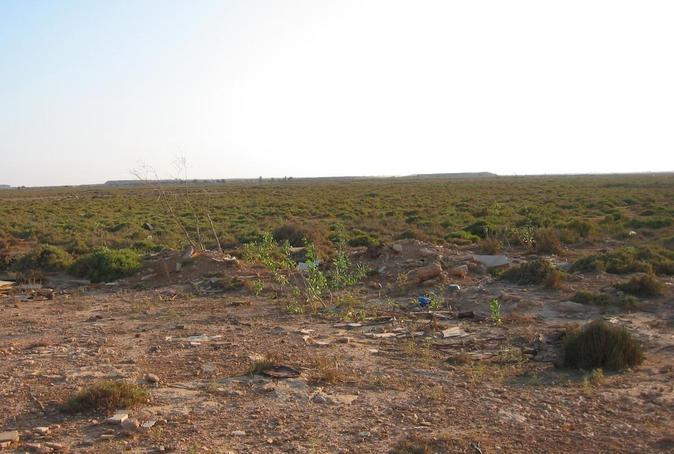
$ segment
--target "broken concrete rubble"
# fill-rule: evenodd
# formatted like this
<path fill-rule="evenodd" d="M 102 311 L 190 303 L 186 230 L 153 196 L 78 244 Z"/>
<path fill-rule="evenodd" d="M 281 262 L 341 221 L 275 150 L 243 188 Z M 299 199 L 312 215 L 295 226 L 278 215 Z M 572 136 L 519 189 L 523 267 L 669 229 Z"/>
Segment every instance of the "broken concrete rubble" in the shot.
<path fill-rule="evenodd" d="M 415 285 L 429 280 L 437 277 L 441 275 L 442 271 L 442 266 L 438 263 L 433 263 L 433 264 L 418 268 L 408 272 L 406 276 L 408 284 Z"/>
<path fill-rule="evenodd" d="M 504 266 L 510 263 L 510 261 L 507 256 L 503 255 L 473 255 L 473 259 L 489 268 Z"/>

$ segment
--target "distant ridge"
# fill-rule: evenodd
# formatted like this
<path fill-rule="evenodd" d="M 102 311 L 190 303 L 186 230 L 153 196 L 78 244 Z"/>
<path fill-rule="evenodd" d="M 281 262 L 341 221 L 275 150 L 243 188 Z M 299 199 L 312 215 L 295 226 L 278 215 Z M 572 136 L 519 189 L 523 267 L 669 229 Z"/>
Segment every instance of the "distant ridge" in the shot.
<path fill-rule="evenodd" d="M 253 178 L 202 179 L 188 179 L 187 182 L 192 183 L 205 183 L 209 184 L 229 182 L 246 182 L 269 181 L 282 181 L 286 180 L 295 181 L 336 180 L 363 180 L 375 178 L 420 179 L 433 179 L 437 178 L 448 179 L 466 179 L 489 178 L 498 177 L 498 175 L 490 172 L 467 172 L 465 173 L 448 173 L 426 174 L 420 174 L 401 176 L 344 176 L 322 177 L 293 177 Z M 109 186 L 135 186 L 144 183 L 138 180 L 130 179 L 132 180 L 110 180 L 105 182 L 104 185 Z M 185 180 L 171 179 L 164 179 L 160 180 L 148 180 L 148 183 L 173 184 L 178 184 L 185 183 Z"/>
<path fill-rule="evenodd" d="M 493 173 L 487 172 L 467 172 L 465 173 L 446 173 L 424 174 L 408 175 L 410 176 L 400 177 L 401 178 L 412 178 L 416 179 L 425 178 L 439 178 L 462 179 L 486 178 L 497 177 L 499 176 Z"/>

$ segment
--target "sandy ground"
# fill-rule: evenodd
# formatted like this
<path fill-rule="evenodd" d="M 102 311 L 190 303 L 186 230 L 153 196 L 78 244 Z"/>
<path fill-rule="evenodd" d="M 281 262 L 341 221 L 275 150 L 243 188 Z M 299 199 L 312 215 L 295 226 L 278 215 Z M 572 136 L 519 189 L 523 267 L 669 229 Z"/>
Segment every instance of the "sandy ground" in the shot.
<path fill-rule="evenodd" d="M 244 289 L 205 296 L 194 295 L 193 288 L 166 280 L 144 289 L 141 280 L 113 285 L 67 286 L 57 279 L 54 299 L 25 297 L 31 292 L 15 290 L 0 297 L 0 431 L 19 431 L 20 441 L 5 448 L 8 452 L 41 452 L 64 451 L 90 453 L 127 452 L 296 453 L 386 453 L 402 441 L 414 439 L 436 443 L 434 450 L 417 452 L 509 453 L 514 452 L 674 452 L 674 313 L 669 282 L 667 297 L 645 303 L 638 311 L 603 310 L 565 303 L 576 288 L 596 288 L 616 278 L 605 274 L 571 278 L 563 291 L 503 284 L 486 273 L 470 273 L 468 277 L 454 279 L 463 289 L 444 296 L 444 306 L 433 313 L 417 308 L 411 296 L 389 296 L 370 280 L 352 292 L 366 307 L 365 318 L 354 323 L 337 316 L 286 313 L 283 301 L 265 293 L 257 297 Z M 560 369 L 553 364 L 563 328 L 599 317 L 626 327 L 643 343 L 647 361 L 637 369 L 587 380 L 587 373 Z M 128 411 L 129 417 L 156 424 L 150 428 L 129 429 L 105 422 L 106 414 L 63 414 L 58 407 L 82 387 L 106 379 L 131 381 L 148 388 L 151 397 L 146 404 Z M 280 379 L 246 373 L 254 363 L 264 356 L 301 372 L 298 377 Z M 494 297 L 502 301 L 504 323 L 497 327 L 489 318 L 488 302 Z M 401 261 L 410 267 L 422 265 L 416 257 Z M 159 383 L 149 383 L 146 374 L 155 374 Z M 466 258 L 455 253 L 457 263 Z"/>

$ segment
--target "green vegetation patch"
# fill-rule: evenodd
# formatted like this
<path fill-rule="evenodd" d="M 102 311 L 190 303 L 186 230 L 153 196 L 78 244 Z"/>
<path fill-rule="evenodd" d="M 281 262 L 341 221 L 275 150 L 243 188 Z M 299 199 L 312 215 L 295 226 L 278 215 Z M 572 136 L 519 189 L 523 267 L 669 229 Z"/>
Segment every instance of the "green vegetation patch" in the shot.
<path fill-rule="evenodd" d="M 117 250 L 106 248 L 100 248 L 89 254 L 80 257 L 69 267 L 69 273 L 75 276 L 86 278 L 94 282 L 105 282 L 114 280 L 132 275 L 139 270 L 141 265 L 139 253 L 131 249 L 121 249 Z"/>
<path fill-rule="evenodd" d="M 25 255 L 19 258 L 13 266 L 18 271 L 38 270 L 50 272 L 62 271 L 67 269 L 71 264 L 73 260 L 72 256 L 66 251 L 59 247 L 47 244 L 43 244 L 38 246 Z"/>
<path fill-rule="evenodd" d="M 591 255 L 580 259 L 574 263 L 571 269 L 572 272 L 582 272 L 605 271 L 612 274 L 626 274 L 638 272 L 663 274 L 670 275 L 674 274 L 674 252 L 668 250 L 663 248 L 651 247 L 643 247 L 639 248 L 620 248 L 609 252 Z"/>

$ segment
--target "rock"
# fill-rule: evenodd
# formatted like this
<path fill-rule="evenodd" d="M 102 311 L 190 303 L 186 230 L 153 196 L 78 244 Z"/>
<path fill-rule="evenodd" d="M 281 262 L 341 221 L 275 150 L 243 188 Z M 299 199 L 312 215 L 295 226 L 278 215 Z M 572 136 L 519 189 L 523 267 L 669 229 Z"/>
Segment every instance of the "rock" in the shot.
<path fill-rule="evenodd" d="M 454 277 L 465 278 L 469 272 L 468 266 L 466 265 L 460 265 L 460 266 L 449 268 L 447 272 L 450 276 Z"/>
<path fill-rule="evenodd" d="M 126 413 L 117 413 L 112 416 L 106 419 L 106 423 L 111 424 L 119 424 L 121 425 L 124 421 L 128 419 L 128 414 Z"/>
<path fill-rule="evenodd" d="M 156 384 L 160 381 L 158 376 L 154 374 L 150 373 L 146 374 L 145 373 L 144 380 L 147 382 L 152 384 Z"/>
<path fill-rule="evenodd" d="M 450 292 L 457 292 L 461 290 L 461 287 L 457 284 L 450 284 L 449 286 L 448 284 L 447 290 Z"/>
<path fill-rule="evenodd" d="M 37 433 L 42 435 L 46 435 L 49 434 L 50 430 L 50 428 L 49 427 L 39 426 L 41 427 L 37 427 L 33 430 Z"/>
<path fill-rule="evenodd" d="M 146 429 L 150 429 L 156 425 L 157 421 L 158 420 L 146 420 L 141 426 L 141 428 Z"/>
<path fill-rule="evenodd" d="M 128 418 L 123 421 L 122 422 L 121 424 L 124 430 L 130 431 L 137 430 L 140 425 L 140 421 L 139 423 L 138 419 L 132 418 L 133 419 Z"/>
<path fill-rule="evenodd" d="M 48 442 L 44 444 L 47 445 L 45 446 L 52 449 L 55 451 L 61 451 L 65 450 L 65 445 L 64 445 L 60 443 L 52 442 Z"/>
<path fill-rule="evenodd" d="M 231 433 L 233 437 L 234 436 L 245 436 L 246 434 L 246 432 L 241 430 L 236 430 Z"/>
<path fill-rule="evenodd" d="M 484 265 L 488 268 L 498 267 L 506 265 L 510 262 L 508 258 L 504 255 L 474 255 L 473 258 L 476 261 Z"/>
<path fill-rule="evenodd" d="M 3 443 L 8 442 L 10 443 L 15 442 L 19 442 L 20 439 L 20 435 L 18 431 L 8 431 L 0 433 L 0 443 Z"/>
<path fill-rule="evenodd" d="M 403 249 L 403 245 L 399 243 L 394 243 L 391 247 L 392 250 L 398 253 L 402 253 Z"/>
<path fill-rule="evenodd" d="M 319 391 L 314 394 L 311 399 L 312 402 L 318 404 L 327 404 L 328 402 L 328 398 L 326 394 L 325 394 L 321 391 Z"/>
<path fill-rule="evenodd" d="M 513 422 L 517 423 L 522 424 L 526 422 L 526 417 L 517 413 L 508 411 L 501 409 L 498 414 L 501 419 L 506 422 Z"/>
<path fill-rule="evenodd" d="M 434 278 L 440 276 L 442 272 L 442 268 L 440 264 L 435 263 L 430 265 L 429 265 L 415 269 L 407 273 L 407 282 L 410 284 L 419 284 L 423 282 Z"/>
<path fill-rule="evenodd" d="M 8 441 L 4 442 L 0 442 L 0 449 L 9 448 L 12 442 Z"/>
<path fill-rule="evenodd" d="M 27 442 L 23 444 L 24 447 L 30 449 L 34 449 L 36 450 L 42 447 L 41 443 L 31 443 Z"/>

